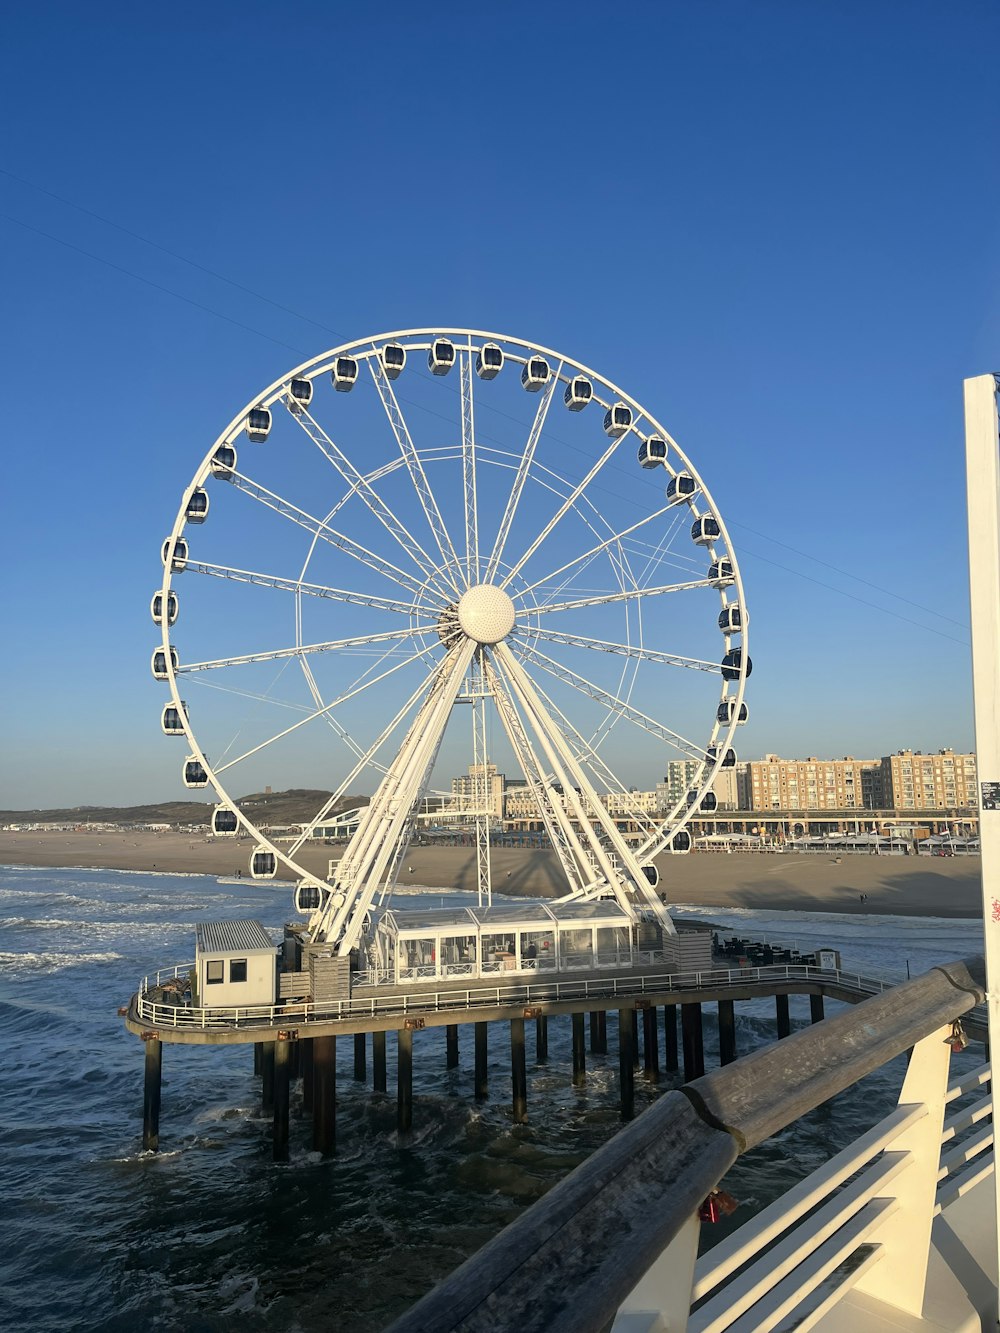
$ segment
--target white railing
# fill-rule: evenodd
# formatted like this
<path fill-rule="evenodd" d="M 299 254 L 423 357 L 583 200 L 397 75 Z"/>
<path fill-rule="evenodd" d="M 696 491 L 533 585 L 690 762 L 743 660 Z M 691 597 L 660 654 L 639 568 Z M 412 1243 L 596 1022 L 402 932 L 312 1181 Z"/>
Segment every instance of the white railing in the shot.
<path fill-rule="evenodd" d="M 991 1075 L 988 1063 L 947 1085 L 950 1052 L 945 1028 L 929 1035 L 914 1048 L 896 1110 L 695 1262 L 689 1238 L 682 1233 L 671 1243 L 620 1308 L 612 1333 L 639 1328 L 642 1314 L 662 1308 L 665 1293 L 672 1295 L 670 1333 L 723 1333 L 731 1327 L 770 1328 L 787 1319 L 797 1327 L 810 1327 L 853 1288 L 918 1317 L 923 1307 L 932 1218 L 993 1171 L 993 1137 L 989 1093 L 981 1091 Z M 978 1090 L 976 1099 L 946 1119 L 947 1105 Z M 690 1289 L 690 1313 L 677 1315 L 676 1292 Z"/>
<path fill-rule="evenodd" d="M 655 974 L 634 974 L 561 981 L 518 981 L 502 986 L 432 990 L 426 984 L 411 992 L 388 986 L 376 988 L 368 995 L 318 1004 L 308 1000 L 288 1000 L 270 1005 L 204 1008 L 149 998 L 167 980 L 190 974 L 194 964 L 186 963 L 160 970 L 151 981 L 145 977 L 135 998 L 138 1018 L 156 1028 L 238 1029 L 248 1027 L 281 1027 L 299 1023 L 374 1019 L 393 1015 L 406 1016 L 489 1007 L 522 1007 L 527 1004 L 623 998 L 700 991 L 716 992 L 743 989 L 751 985 L 814 982 L 840 987 L 854 995 L 873 995 L 890 988 L 895 983 L 837 969 L 824 969 L 809 965 L 783 965 Z"/>

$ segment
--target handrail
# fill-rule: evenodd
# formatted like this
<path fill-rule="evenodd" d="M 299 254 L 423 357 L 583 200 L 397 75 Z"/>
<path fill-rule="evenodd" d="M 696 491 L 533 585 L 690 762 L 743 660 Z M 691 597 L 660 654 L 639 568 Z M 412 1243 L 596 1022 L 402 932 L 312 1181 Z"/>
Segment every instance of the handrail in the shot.
<path fill-rule="evenodd" d="M 667 1245 L 678 1235 L 735 1158 L 983 1001 L 986 971 L 980 957 L 940 967 L 746 1057 L 663 1096 L 392 1325 L 391 1333 L 484 1333 L 501 1328 L 517 1328 L 520 1333 L 599 1333 Z"/>
<path fill-rule="evenodd" d="M 160 970 L 151 986 L 147 976 L 136 995 L 137 1016 L 155 1027 L 233 1029 L 287 1024 L 290 1016 L 298 1022 L 337 1021 L 448 1012 L 482 1006 L 521 1008 L 526 1004 L 620 998 L 631 999 L 637 996 L 707 990 L 741 989 L 752 984 L 812 982 L 840 986 L 855 993 L 876 994 L 894 987 L 895 983 L 842 970 L 795 964 L 660 974 L 628 974 L 561 981 L 517 982 L 501 987 L 464 987 L 439 990 L 423 987 L 405 991 L 390 987 L 348 1000 L 321 1003 L 290 999 L 271 1005 L 202 1008 L 151 1001 L 147 997 L 150 990 L 163 984 L 162 979 L 184 975 L 193 965 L 179 964 Z"/>

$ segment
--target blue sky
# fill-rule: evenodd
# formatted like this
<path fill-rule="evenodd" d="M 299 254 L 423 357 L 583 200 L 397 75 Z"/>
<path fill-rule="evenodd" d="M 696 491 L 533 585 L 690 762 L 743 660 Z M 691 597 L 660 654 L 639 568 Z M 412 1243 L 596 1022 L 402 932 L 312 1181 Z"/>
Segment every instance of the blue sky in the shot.
<path fill-rule="evenodd" d="M 179 797 L 177 750 L 158 734 L 162 689 L 149 676 L 149 596 L 159 577 L 158 551 L 186 484 L 215 434 L 258 390 L 307 357 L 368 332 L 433 324 L 497 329 L 565 351 L 620 383 L 660 418 L 696 462 L 727 521 L 742 565 L 753 626 L 752 718 L 739 753 L 863 755 L 972 743 L 961 396 L 962 378 L 1000 368 L 998 113 L 994 66 L 1000 17 L 993 3 L 718 3 L 462 7 L 284 5 L 25 7 L 6 15 L 1 99 L 8 128 L 0 175 L 6 392 L 5 756 L 0 804 L 10 808 Z"/>

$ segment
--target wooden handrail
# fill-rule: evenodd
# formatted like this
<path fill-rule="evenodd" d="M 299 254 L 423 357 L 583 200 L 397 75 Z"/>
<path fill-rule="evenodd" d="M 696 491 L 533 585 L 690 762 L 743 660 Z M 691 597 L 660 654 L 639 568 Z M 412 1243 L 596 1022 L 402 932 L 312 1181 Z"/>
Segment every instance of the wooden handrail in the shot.
<path fill-rule="evenodd" d="M 391 1333 L 598 1333 L 738 1156 L 985 1000 L 985 969 L 981 957 L 944 965 L 663 1096 L 390 1326 Z"/>

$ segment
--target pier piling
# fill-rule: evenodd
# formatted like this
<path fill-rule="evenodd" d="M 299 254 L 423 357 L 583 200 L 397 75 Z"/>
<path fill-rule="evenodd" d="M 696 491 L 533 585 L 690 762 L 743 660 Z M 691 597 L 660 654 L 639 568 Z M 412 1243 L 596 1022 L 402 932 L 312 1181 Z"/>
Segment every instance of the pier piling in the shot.
<path fill-rule="evenodd" d="M 670 1072 L 676 1072 L 678 1068 L 677 1005 L 664 1005 L 665 1062 L 665 1071 Z"/>
<path fill-rule="evenodd" d="M 364 1032 L 354 1033 L 354 1080 L 361 1082 L 365 1082 L 367 1078 L 366 1044 L 366 1036 Z"/>
<path fill-rule="evenodd" d="M 658 1081 L 660 1074 L 659 1059 L 657 1009 L 653 1005 L 643 1011 L 643 1026 L 644 1070 L 646 1078 L 651 1081 Z"/>
<path fill-rule="evenodd" d="M 701 1004 L 696 1002 L 681 1005 L 681 1017 L 683 1056 L 683 1068 L 685 1083 L 705 1074 Z"/>
<path fill-rule="evenodd" d="M 634 1008 L 630 1011 L 631 1037 L 631 1042 L 633 1058 L 633 1070 L 637 1071 L 641 1068 L 640 1061 L 638 1013 Z"/>
<path fill-rule="evenodd" d="M 573 1012 L 572 1017 L 572 1081 L 574 1086 L 582 1086 L 585 1082 L 585 1043 L 584 1014 Z"/>
<path fill-rule="evenodd" d="M 302 1106 L 303 1112 L 311 1112 L 313 1108 L 313 1038 L 300 1039 L 299 1046 L 299 1064 L 302 1081 Z"/>
<path fill-rule="evenodd" d="M 475 1046 L 475 1087 L 474 1096 L 477 1101 L 485 1100 L 488 1094 L 488 1076 L 487 1072 L 488 1056 L 487 1044 L 488 1040 L 488 1024 L 483 1021 L 477 1021 L 474 1026 Z"/>
<path fill-rule="evenodd" d="M 521 1124 L 527 1122 L 527 1089 L 525 1043 L 525 1024 L 524 1017 L 510 1019 L 512 1084 L 512 1115 L 514 1123 Z"/>
<path fill-rule="evenodd" d="M 387 1093 L 387 1088 L 386 1033 L 382 1031 L 374 1031 L 372 1035 L 373 1086 L 374 1092 Z"/>
<path fill-rule="evenodd" d="M 723 999 L 718 1002 L 719 1045 L 720 1049 L 720 1065 L 726 1065 L 736 1060 L 737 1054 L 735 1032 L 735 1015 L 734 1000 Z"/>
<path fill-rule="evenodd" d="M 274 1043 L 273 1054 L 273 1158 L 276 1161 L 287 1161 L 289 1148 L 289 1100 L 292 1041 L 279 1033 L 278 1040 Z"/>
<path fill-rule="evenodd" d="M 397 1031 L 397 1128 L 400 1133 L 408 1133 L 412 1127 L 412 1053 L 413 1035 L 412 1030 L 404 1028 Z"/>
<path fill-rule="evenodd" d="M 789 1003 L 789 998 L 787 994 L 779 994 L 775 996 L 777 1027 L 777 1034 L 779 1039 L 785 1038 L 791 1034 Z"/>
<path fill-rule="evenodd" d="M 154 1152 L 158 1151 L 162 1072 L 162 1042 L 153 1034 L 143 1033 L 143 1039 L 145 1048 L 144 1067 L 143 1130 L 143 1150 Z"/>
<path fill-rule="evenodd" d="M 636 1014 L 634 1010 L 618 1010 L 619 1042 L 620 1104 L 621 1119 L 627 1121 L 634 1117 L 634 1068 L 633 1023 Z"/>
<path fill-rule="evenodd" d="M 446 1028 L 446 1068 L 450 1069 L 459 1067 L 458 1024 L 448 1024 Z"/>
<path fill-rule="evenodd" d="M 823 995 L 810 995 L 810 1018 L 812 1023 L 822 1022 L 825 1016 Z"/>
<path fill-rule="evenodd" d="M 332 1155 L 335 1145 L 336 1105 L 336 1036 L 318 1036 L 313 1038 L 312 1071 L 313 1148 L 324 1156 Z"/>
<path fill-rule="evenodd" d="M 262 1081 L 261 1094 L 262 1109 L 265 1114 L 272 1111 L 274 1103 L 274 1077 L 275 1043 L 272 1041 L 261 1043 L 261 1077 Z"/>
<path fill-rule="evenodd" d="M 605 1011 L 591 1011 L 590 1016 L 590 1045 L 592 1054 L 607 1054 L 607 1016 Z"/>
<path fill-rule="evenodd" d="M 548 1020 L 546 1015 L 539 1015 L 536 1019 L 536 1063 L 542 1063 L 548 1060 L 547 1024 Z"/>

